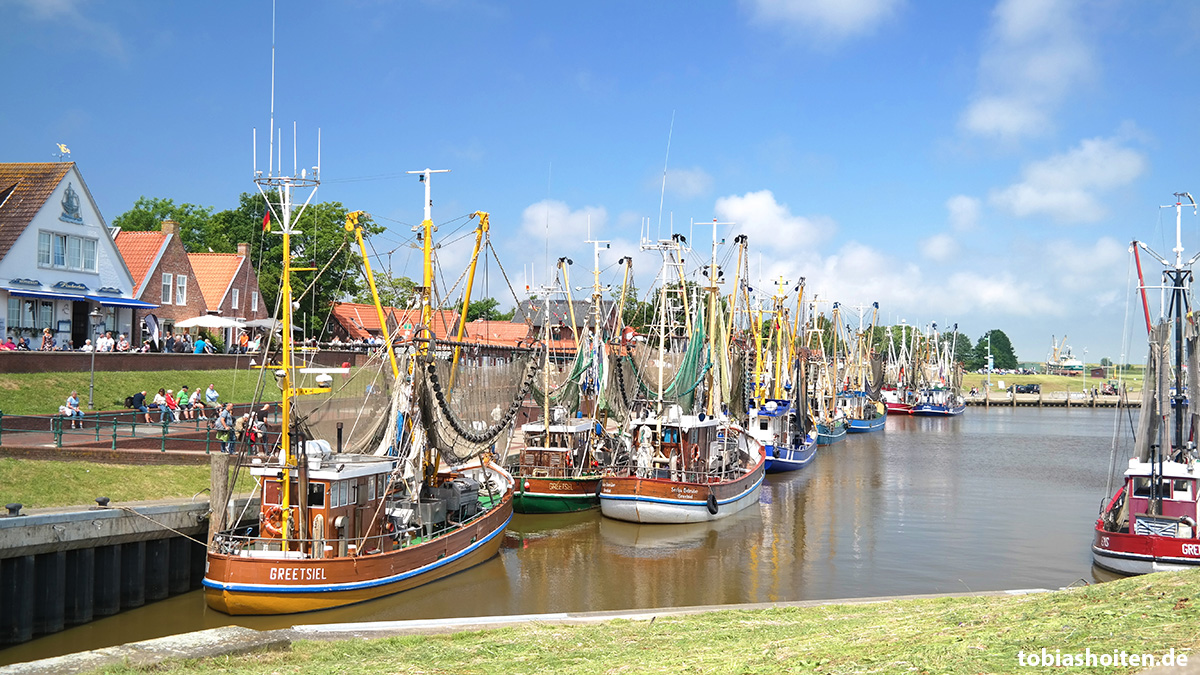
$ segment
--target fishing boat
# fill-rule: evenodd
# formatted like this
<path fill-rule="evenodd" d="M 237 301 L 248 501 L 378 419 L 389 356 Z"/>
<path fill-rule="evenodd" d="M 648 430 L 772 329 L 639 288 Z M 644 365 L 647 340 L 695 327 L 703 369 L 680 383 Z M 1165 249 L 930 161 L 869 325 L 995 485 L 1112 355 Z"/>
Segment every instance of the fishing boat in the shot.
<path fill-rule="evenodd" d="M 424 257 L 424 279 L 419 291 L 422 321 L 413 338 L 395 348 L 392 334 L 376 357 L 381 366 L 331 369 L 307 367 L 299 361 L 292 339 L 293 277 L 291 239 L 301 233 L 295 226 L 304 209 L 293 215 L 292 191 L 297 185 L 316 187 L 316 172 L 310 177 L 259 176 L 256 181 L 282 229 L 283 257 L 280 287 L 282 342 L 272 370 L 282 392 L 280 441 L 265 459 L 238 457 L 253 478 L 261 505 L 256 523 L 243 521 L 215 532 L 208 549 L 203 585 L 207 606 L 230 615 L 280 614 L 340 607 L 406 590 L 464 570 L 496 555 L 512 513 L 513 479 L 488 452 L 517 414 L 541 361 L 533 354 L 516 354 L 503 368 L 515 377 L 504 390 L 487 370 L 491 387 L 481 386 L 482 364 L 461 362 L 460 344 L 441 344 L 430 330 L 433 299 L 433 225 L 430 212 L 430 180 L 434 170 L 418 172 L 425 185 L 425 216 L 418 230 Z M 387 327 L 362 239 L 361 212 L 348 214 L 345 228 L 357 237 L 381 325 Z"/>
<path fill-rule="evenodd" d="M 793 324 L 788 315 L 786 289 L 790 283 L 781 278 L 777 281 L 770 312 L 759 312 L 751 331 L 756 348 L 754 385 L 747 427 L 748 433 L 764 446 L 767 454 L 766 473 L 778 473 L 798 470 L 809 464 L 815 456 L 817 448 L 817 432 L 808 411 L 806 356 L 800 349 Z M 794 326 L 804 325 L 802 315 L 804 279 L 792 289 L 797 291 L 797 313 Z M 794 398 L 785 398 L 784 394 L 794 394 Z"/>
<path fill-rule="evenodd" d="M 868 433 L 882 430 L 885 426 L 888 409 L 881 395 L 883 376 L 883 358 L 876 354 L 871 343 L 878 314 L 878 303 L 872 303 L 872 319 L 864 330 L 863 319 L 860 309 L 859 328 L 854 337 L 852 352 L 849 356 L 844 388 L 838 394 L 838 408 L 846 413 L 847 433 Z M 835 321 L 835 325 L 840 325 L 840 321 Z"/>
<path fill-rule="evenodd" d="M 716 221 L 713 225 L 713 256 L 706 272 L 707 312 L 702 302 L 689 302 L 681 235 L 652 243 L 643 241 L 643 249 L 658 250 L 664 259 L 659 274 L 655 332 L 657 350 L 640 344 L 642 369 L 634 369 L 641 387 L 653 393 L 654 399 L 644 399 L 633 406 L 624 436 L 629 462 L 615 467 L 601 482 L 600 503 L 603 516 L 636 523 L 678 524 L 720 519 L 755 505 L 765 473 L 766 448 L 727 415 L 726 388 L 738 378 L 728 369 L 729 335 L 717 301 Z M 655 382 L 647 382 L 642 375 L 648 367 L 656 372 Z M 675 372 L 669 383 L 665 380 L 669 360 Z"/>
<path fill-rule="evenodd" d="M 519 513 L 559 513 L 590 509 L 599 506 L 599 481 L 613 458 L 614 442 L 596 416 L 601 406 L 609 375 L 607 345 L 603 335 L 606 322 L 599 273 L 599 245 L 608 242 L 588 241 L 594 245 L 594 286 L 587 324 L 581 337 L 576 327 L 574 303 L 571 296 L 567 258 L 560 259 L 557 266 L 562 282 L 556 275 L 555 286 L 546 286 L 542 295 L 542 340 L 547 345 L 540 388 L 536 384 L 532 392 L 543 408 L 541 420 L 521 426 L 523 445 L 511 470 L 517 482 L 513 508 Z M 552 385 L 550 359 L 552 336 L 550 308 L 556 295 L 564 295 L 571 324 L 575 357 L 565 377 Z"/>
<path fill-rule="evenodd" d="M 966 408 L 965 398 L 961 395 L 962 365 L 954 360 L 955 344 L 957 337 L 957 323 L 953 328 L 951 341 L 943 340 L 937 330 L 937 324 L 933 324 L 926 353 L 930 356 L 919 373 L 920 379 L 916 401 L 911 405 L 910 414 L 916 416 L 953 417 L 963 414 Z"/>
<path fill-rule="evenodd" d="M 1192 263 L 1197 259 L 1183 260 L 1181 214 L 1185 195 L 1195 211 L 1197 205 L 1188 193 L 1176 193 L 1176 244 L 1174 265 L 1135 240 L 1130 249 L 1136 260 L 1149 342 L 1140 412 L 1133 432 L 1133 453 L 1124 470 L 1119 488 L 1113 494 L 1111 480 L 1095 526 L 1092 545 L 1093 561 L 1097 566 L 1123 574 L 1136 574 L 1200 567 L 1200 515 L 1197 508 L 1198 453 L 1193 439 L 1200 416 L 1200 410 L 1189 405 L 1172 405 L 1172 387 L 1193 390 L 1200 385 L 1200 341 L 1192 308 Z M 1138 249 L 1142 248 L 1165 264 L 1162 288 L 1167 311 L 1158 325 L 1152 325 Z M 1110 477 L 1115 473 L 1118 443 L 1114 441 Z M 1127 413 L 1119 410 L 1122 421 Z"/>
<path fill-rule="evenodd" d="M 807 331 L 807 346 L 815 376 L 811 385 L 812 390 L 813 414 L 816 421 L 815 427 L 818 446 L 832 445 L 845 439 L 847 435 L 847 422 L 845 414 L 838 406 L 837 388 L 839 364 L 836 329 L 832 335 L 832 351 L 827 353 L 824 346 L 824 331 L 818 327 L 818 317 L 814 316 L 812 324 Z"/>

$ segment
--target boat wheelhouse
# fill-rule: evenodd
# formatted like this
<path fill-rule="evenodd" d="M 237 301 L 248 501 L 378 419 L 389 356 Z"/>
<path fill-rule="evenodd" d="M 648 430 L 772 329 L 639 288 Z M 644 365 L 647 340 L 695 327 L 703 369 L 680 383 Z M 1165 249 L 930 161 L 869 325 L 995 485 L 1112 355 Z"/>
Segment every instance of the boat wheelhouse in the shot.
<path fill-rule="evenodd" d="M 782 399 L 769 399 L 761 406 L 751 409 L 746 432 L 765 447 L 766 455 L 766 473 L 777 473 L 797 470 L 807 465 L 816 456 L 817 440 L 815 431 L 805 431 L 802 418 L 798 415 L 793 401 Z"/>
<path fill-rule="evenodd" d="M 552 420 L 548 432 L 544 421 L 523 425 L 521 429 L 524 443 L 513 471 L 516 482 L 513 509 L 520 513 L 558 513 L 585 510 L 599 506 L 597 494 L 601 477 L 600 466 L 605 463 L 593 458 L 600 457 L 603 437 L 597 433 L 597 423 L 589 418 L 566 418 L 567 411 L 561 407 L 551 410 Z"/>

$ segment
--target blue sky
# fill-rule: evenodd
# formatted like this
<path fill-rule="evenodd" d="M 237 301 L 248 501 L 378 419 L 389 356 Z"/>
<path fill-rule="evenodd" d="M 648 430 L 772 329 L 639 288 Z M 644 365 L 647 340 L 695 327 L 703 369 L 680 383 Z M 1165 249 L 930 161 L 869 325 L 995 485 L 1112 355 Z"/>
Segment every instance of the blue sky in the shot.
<path fill-rule="evenodd" d="M 1128 241 L 1138 237 L 1166 256 L 1174 244 L 1174 213 L 1159 210 L 1179 190 L 1200 194 L 1200 96 L 1193 80 L 1200 53 L 1200 4 L 1189 2 L 1006 0 L 993 4 L 888 0 L 745 0 L 726 2 L 545 2 L 331 0 L 278 3 L 276 23 L 276 125 L 284 127 L 285 163 L 290 169 L 293 121 L 300 166 L 315 165 L 317 129 L 321 131 L 322 184 L 316 198 L 368 211 L 390 229 L 373 244 L 395 274 L 419 274 L 405 241 L 421 218 L 422 186 L 405 170 L 452 168 L 434 179 L 434 219 L 452 239 L 470 211 L 490 211 L 495 245 L 514 284 L 545 280 L 547 261 L 570 255 L 573 285 L 585 283 L 592 263 L 586 232 L 613 242 L 601 259 L 607 283 L 619 283 L 613 264 L 622 255 L 636 255 L 635 278 L 644 291 L 658 271 L 654 256 L 636 251 L 642 225 L 693 233 L 695 263 L 708 258 L 712 218 L 731 223 L 719 235 L 749 234 L 753 278 L 806 276 L 810 294 L 851 305 L 879 302 L 884 322 L 957 324 L 972 340 L 993 327 L 1006 331 L 1022 360 L 1044 360 L 1053 335 L 1067 334 L 1077 356 L 1143 361 L 1144 341 L 1130 297 Z M 271 6 L 269 0 L 193 3 L 146 0 L 0 0 L 1 161 L 52 161 L 56 142 L 69 146 L 106 218 L 113 219 L 143 195 L 226 209 L 252 186 L 252 128 L 259 129 L 258 166 L 265 169 L 270 106 Z M 1183 243 L 1193 252 L 1200 243 L 1200 219 L 1186 211 Z M 447 269 L 462 264 L 467 254 L 462 240 L 441 253 Z M 504 283 L 491 267 L 486 292 L 511 305 Z"/>

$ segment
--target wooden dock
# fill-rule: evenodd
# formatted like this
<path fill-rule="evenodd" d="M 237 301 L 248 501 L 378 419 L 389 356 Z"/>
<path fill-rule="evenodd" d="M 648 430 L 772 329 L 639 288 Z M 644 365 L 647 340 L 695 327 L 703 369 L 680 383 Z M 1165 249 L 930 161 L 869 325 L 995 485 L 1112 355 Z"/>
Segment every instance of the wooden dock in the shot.
<path fill-rule="evenodd" d="M 1094 395 L 1082 392 L 1055 392 L 1047 394 L 1017 394 L 1006 392 L 986 392 L 975 395 L 964 395 L 967 405 L 989 407 L 997 406 L 1010 407 L 1034 407 L 1093 408 L 1140 407 L 1140 391 L 1131 396 L 1128 392 L 1115 395 Z"/>

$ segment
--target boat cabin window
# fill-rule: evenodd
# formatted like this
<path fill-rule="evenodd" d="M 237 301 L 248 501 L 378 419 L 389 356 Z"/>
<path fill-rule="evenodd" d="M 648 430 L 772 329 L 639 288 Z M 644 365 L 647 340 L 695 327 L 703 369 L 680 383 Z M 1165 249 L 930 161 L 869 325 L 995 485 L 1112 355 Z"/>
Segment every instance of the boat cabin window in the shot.
<path fill-rule="evenodd" d="M 263 491 L 263 499 L 264 503 L 277 505 L 281 504 L 282 494 L 281 485 L 281 481 L 277 480 L 268 480 L 264 482 Z M 298 506 L 298 490 L 292 489 L 289 495 L 290 506 Z"/>
<path fill-rule="evenodd" d="M 1133 480 L 1133 495 L 1139 497 L 1151 497 L 1151 479 L 1148 477 L 1135 477 Z M 1166 480 L 1159 478 L 1157 493 L 1159 497 L 1168 498 L 1172 497 L 1171 480 Z"/>
<path fill-rule="evenodd" d="M 374 501 L 376 494 L 376 482 L 375 477 L 370 477 L 367 481 L 367 499 L 370 501 Z"/>
<path fill-rule="evenodd" d="M 769 418 L 763 417 L 760 420 L 760 430 L 765 431 L 769 429 Z"/>
<path fill-rule="evenodd" d="M 331 507 L 340 507 L 346 505 L 346 488 L 345 481 L 336 481 L 331 484 L 332 496 Z"/>
<path fill-rule="evenodd" d="M 1174 482 L 1172 499 L 1183 501 L 1194 501 L 1193 481 L 1188 479 L 1177 479 L 1172 482 Z"/>
<path fill-rule="evenodd" d="M 325 484 L 321 483 L 310 483 L 307 505 L 310 507 L 325 508 Z"/>

